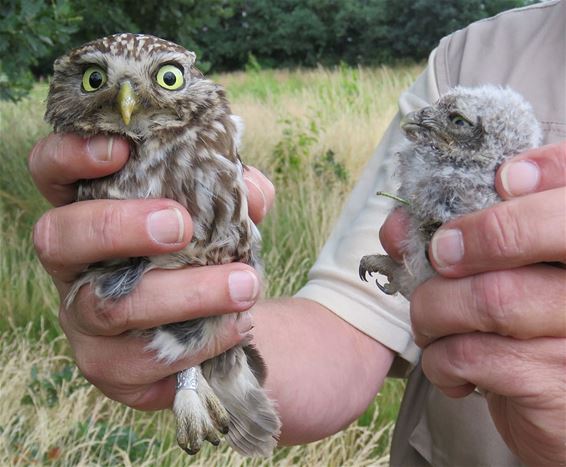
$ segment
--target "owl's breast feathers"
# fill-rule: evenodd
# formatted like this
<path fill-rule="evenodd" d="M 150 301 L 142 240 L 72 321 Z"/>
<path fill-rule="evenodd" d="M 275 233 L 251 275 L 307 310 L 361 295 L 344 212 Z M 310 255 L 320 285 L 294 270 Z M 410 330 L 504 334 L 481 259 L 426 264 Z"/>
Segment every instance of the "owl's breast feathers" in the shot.
<path fill-rule="evenodd" d="M 191 216 L 193 224 L 193 239 L 190 252 L 176 259 L 187 264 L 187 257 L 192 256 L 192 264 L 214 264 L 236 260 L 250 262 L 251 253 L 240 246 L 253 243 L 247 209 L 246 189 L 243 180 L 243 167 L 236 148 L 237 128 L 233 117 L 225 111 L 215 119 L 201 120 L 198 124 L 188 125 L 184 131 L 169 134 L 168 140 L 159 134 L 141 141 L 131 141 L 131 153 L 126 165 L 118 172 L 104 178 L 80 181 L 77 200 L 98 199 L 168 198 L 177 201 L 187 209 Z"/>

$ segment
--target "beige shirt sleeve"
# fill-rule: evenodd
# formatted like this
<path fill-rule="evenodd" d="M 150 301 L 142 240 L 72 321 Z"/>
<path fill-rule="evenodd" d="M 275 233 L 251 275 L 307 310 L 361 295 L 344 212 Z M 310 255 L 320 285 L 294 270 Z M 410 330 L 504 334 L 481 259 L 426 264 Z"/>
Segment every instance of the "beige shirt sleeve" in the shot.
<path fill-rule="evenodd" d="M 358 272 L 360 258 L 365 255 L 383 251 L 379 241 L 379 230 L 393 205 L 387 198 L 375 196 L 377 191 L 395 192 L 398 186 L 394 179 L 395 149 L 403 138 L 399 128 L 400 118 L 405 114 L 437 100 L 439 96 L 433 67 L 434 51 L 429 60 L 429 65 L 410 89 L 399 98 L 399 111 L 396 115 L 350 196 L 329 238 L 309 274 L 309 281 L 295 296 L 312 300 L 321 304 L 355 327 L 392 350 L 411 364 L 417 364 L 420 349 L 414 344 L 410 322 L 408 302 L 401 295 L 389 296 L 381 293 L 371 279 L 368 283 L 361 281 Z"/>

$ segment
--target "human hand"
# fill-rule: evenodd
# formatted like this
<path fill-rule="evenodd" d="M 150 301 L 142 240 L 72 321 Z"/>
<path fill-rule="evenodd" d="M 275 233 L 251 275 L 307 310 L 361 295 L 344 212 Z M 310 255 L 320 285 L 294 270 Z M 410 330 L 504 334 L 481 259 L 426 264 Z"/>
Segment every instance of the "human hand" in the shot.
<path fill-rule="evenodd" d="M 564 464 L 566 460 L 566 272 L 563 267 L 566 260 L 566 146 L 564 142 L 532 150 L 517 156 L 503 165 L 497 173 L 496 188 L 505 202 L 447 223 L 434 235 L 429 252 L 432 264 L 439 274 L 417 288 L 411 298 L 411 317 L 416 343 L 423 348 L 422 367 L 429 380 L 450 397 L 464 397 L 477 387 L 483 389 L 495 425 L 511 450 L 524 462 L 531 465 Z M 403 256 L 400 246 L 406 222 L 403 212 L 398 210 L 389 217 L 380 234 L 384 246 L 390 255 L 398 260 Z"/>
<path fill-rule="evenodd" d="M 126 331 L 147 329 L 163 324 L 224 313 L 243 312 L 254 304 L 259 294 L 260 284 L 254 270 L 246 264 L 234 263 L 228 265 L 170 270 L 153 270 L 146 274 L 139 287 L 130 295 L 115 303 L 99 304 L 89 287 L 83 287 L 70 309 L 60 308 L 59 320 L 73 350 L 77 364 L 83 375 L 109 397 L 132 407 L 145 410 L 163 409 L 170 406 L 174 396 L 174 374 L 222 352 L 240 342 L 252 327 L 250 313 L 240 314 L 240 319 L 230 321 L 224 333 L 217 337 L 214 347 L 170 364 L 159 362 L 151 352 L 146 351 L 144 339 Z M 114 138 L 110 145 L 107 136 L 84 139 L 74 135 L 51 135 L 36 144 L 29 157 L 30 172 L 40 192 L 55 207 L 41 217 L 34 228 L 34 244 L 43 266 L 51 276 L 63 301 L 74 279 L 88 264 L 111 258 L 154 255 L 178 251 L 189 243 L 192 233 L 190 214 L 176 201 L 165 199 L 124 200 L 95 200 L 76 203 L 76 180 L 106 176 L 117 171 L 127 162 L 130 148 L 125 140 Z M 260 222 L 274 200 L 274 186 L 256 169 L 250 168 L 244 173 L 249 192 L 249 208 L 251 219 Z M 215 284 L 215 294 L 209 294 L 211 282 Z"/>

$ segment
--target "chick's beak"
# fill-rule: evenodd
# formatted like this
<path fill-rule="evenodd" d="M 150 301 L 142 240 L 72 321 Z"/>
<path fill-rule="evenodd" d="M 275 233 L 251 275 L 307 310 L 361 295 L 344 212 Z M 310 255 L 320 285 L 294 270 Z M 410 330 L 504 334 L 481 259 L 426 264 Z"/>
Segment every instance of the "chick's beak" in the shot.
<path fill-rule="evenodd" d="M 411 127 L 412 126 L 417 125 L 419 124 L 421 119 L 418 112 L 410 112 L 402 117 L 400 123 L 400 125 L 402 129 L 407 129 Z"/>
<path fill-rule="evenodd" d="M 135 93 L 131 84 L 129 81 L 126 81 L 121 84 L 119 92 L 117 98 L 117 103 L 122 119 L 126 125 L 129 125 L 132 115 L 135 110 L 137 103 Z"/>

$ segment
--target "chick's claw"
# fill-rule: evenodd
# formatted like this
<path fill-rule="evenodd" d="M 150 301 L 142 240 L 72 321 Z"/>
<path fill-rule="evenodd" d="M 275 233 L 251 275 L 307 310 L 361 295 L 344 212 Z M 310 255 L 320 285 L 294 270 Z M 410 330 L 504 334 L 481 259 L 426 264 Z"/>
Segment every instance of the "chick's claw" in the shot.
<path fill-rule="evenodd" d="M 381 284 L 380 284 L 378 280 L 375 280 L 376 284 L 379 289 L 380 290 L 384 293 L 388 295 L 393 295 L 399 291 L 399 289 L 391 283 Z"/>
<path fill-rule="evenodd" d="M 376 284 L 379 289 L 386 294 L 393 295 L 399 291 L 399 287 L 395 283 L 395 274 L 399 269 L 400 266 L 392 260 L 389 256 L 385 255 L 375 254 L 362 257 L 359 267 L 359 275 L 362 281 L 367 282 L 367 274 L 372 278 L 373 273 L 377 273 L 386 276 L 390 283 L 382 284 L 381 285 L 377 279 Z"/>
<path fill-rule="evenodd" d="M 362 280 L 367 282 L 367 278 L 366 275 L 372 276 L 376 272 L 382 274 L 386 274 L 382 271 L 385 270 L 388 263 L 389 257 L 385 255 L 374 254 L 376 255 L 367 255 L 363 257 L 360 261 L 359 270 L 359 275 Z"/>

